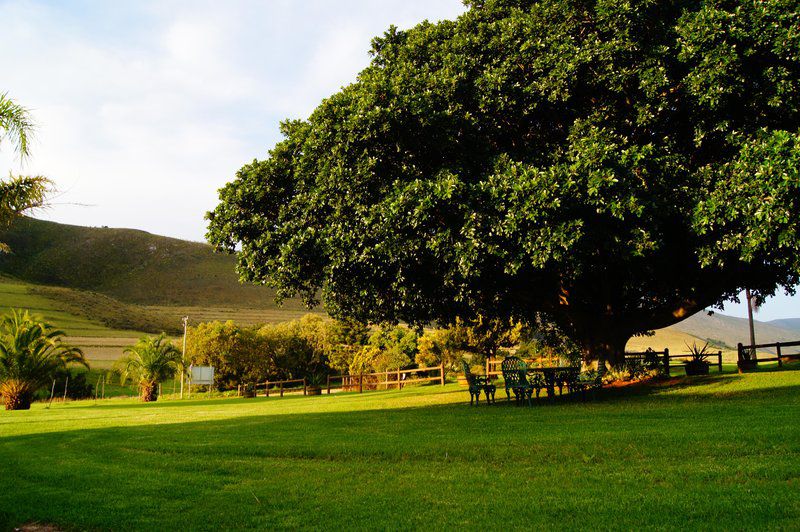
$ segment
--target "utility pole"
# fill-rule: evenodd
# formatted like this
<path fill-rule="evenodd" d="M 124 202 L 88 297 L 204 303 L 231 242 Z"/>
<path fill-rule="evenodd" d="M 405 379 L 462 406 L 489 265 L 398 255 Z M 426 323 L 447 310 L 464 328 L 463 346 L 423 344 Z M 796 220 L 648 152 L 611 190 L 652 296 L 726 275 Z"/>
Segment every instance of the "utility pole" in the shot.
<path fill-rule="evenodd" d="M 184 333 L 183 336 L 183 347 L 182 351 L 181 372 L 180 394 L 180 398 L 183 398 L 184 389 L 185 367 L 186 343 L 188 320 L 189 320 L 188 316 L 184 316 L 182 319 Z"/>
<path fill-rule="evenodd" d="M 754 325 L 753 308 L 752 297 L 749 287 L 745 291 L 746 295 L 748 311 L 749 329 L 750 336 L 751 356 L 755 359 L 755 344 L 756 346 Z"/>

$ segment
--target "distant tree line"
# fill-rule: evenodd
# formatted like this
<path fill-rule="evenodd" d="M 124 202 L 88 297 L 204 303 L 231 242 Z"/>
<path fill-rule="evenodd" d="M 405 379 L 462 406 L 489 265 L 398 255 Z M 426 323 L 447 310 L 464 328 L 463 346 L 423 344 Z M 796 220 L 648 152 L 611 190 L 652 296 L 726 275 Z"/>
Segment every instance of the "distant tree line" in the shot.
<path fill-rule="evenodd" d="M 274 380 L 298 379 L 321 374 L 354 374 L 443 365 L 447 372 L 456 372 L 463 358 L 475 366 L 482 366 L 487 358 L 500 355 L 501 350 L 515 348 L 529 358 L 580 357 L 578 348 L 570 345 L 558 331 L 549 331 L 542 327 L 524 326 L 518 323 L 479 319 L 467 322 L 459 320 L 449 328 L 418 330 L 402 325 L 383 324 L 371 327 L 356 321 L 331 319 L 315 314 L 309 314 L 297 320 L 257 326 L 243 326 L 230 321 L 201 323 L 187 330 L 187 363 L 215 366 L 215 385 L 221 390 L 233 388 L 241 384 Z"/>

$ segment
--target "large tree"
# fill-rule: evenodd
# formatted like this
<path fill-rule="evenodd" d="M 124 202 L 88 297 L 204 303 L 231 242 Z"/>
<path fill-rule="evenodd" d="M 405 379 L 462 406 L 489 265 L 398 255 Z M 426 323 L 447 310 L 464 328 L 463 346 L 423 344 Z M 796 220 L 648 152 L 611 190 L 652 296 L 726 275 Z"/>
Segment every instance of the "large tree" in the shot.
<path fill-rule="evenodd" d="M 485 316 L 523 320 L 543 312 L 579 343 L 587 356 L 620 363 L 627 340 L 634 334 L 675 323 L 701 309 L 725 302 L 749 286 L 760 298 L 797 285 L 800 269 L 800 14 L 796 0 L 633 1 L 629 0 L 473 0 L 457 21 L 425 22 L 406 32 L 393 28 L 372 43 L 372 61 L 355 82 L 323 101 L 307 120 L 283 123 L 284 138 L 265 159 L 246 164 L 220 193 L 220 204 L 209 216 L 209 240 L 220 249 L 238 252 L 241 278 L 275 287 L 281 297 L 300 295 L 312 304 L 320 296 L 332 313 L 373 321 L 400 320 L 419 323 Z"/>

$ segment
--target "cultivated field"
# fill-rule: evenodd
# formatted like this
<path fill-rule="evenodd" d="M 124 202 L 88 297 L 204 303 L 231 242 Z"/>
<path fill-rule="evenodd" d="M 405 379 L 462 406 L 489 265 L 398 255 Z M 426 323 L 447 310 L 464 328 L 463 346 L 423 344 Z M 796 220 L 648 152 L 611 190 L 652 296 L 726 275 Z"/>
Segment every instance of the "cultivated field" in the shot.
<path fill-rule="evenodd" d="M 800 371 L 788 370 L 673 380 L 670 385 L 606 390 L 599 401 L 523 408 L 506 405 L 469 407 L 464 388 L 429 386 L 396 391 L 309 397 L 175 401 L 146 405 L 127 400 L 58 404 L 49 409 L 38 403 L 31 412 L 0 413 L 0 476 L 13 479 L 13 489 L 0 490 L 0 523 L 6 528 L 33 521 L 77 529 L 193 530 L 307 528 L 317 529 L 388 528 L 431 528 L 688 529 L 792 529 L 800 522 L 800 393 Z"/>

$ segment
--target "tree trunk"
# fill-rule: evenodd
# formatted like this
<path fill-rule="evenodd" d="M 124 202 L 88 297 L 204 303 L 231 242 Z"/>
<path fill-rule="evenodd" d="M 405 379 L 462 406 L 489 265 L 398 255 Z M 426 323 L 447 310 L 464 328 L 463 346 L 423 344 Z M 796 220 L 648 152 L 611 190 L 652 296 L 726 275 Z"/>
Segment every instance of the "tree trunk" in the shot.
<path fill-rule="evenodd" d="M 604 331 L 594 331 L 593 335 L 585 338 L 581 337 L 576 337 L 575 339 L 581 347 L 584 355 L 585 362 L 597 361 L 597 368 L 599 373 L 604 373 L 606 369 L 606 364 L 616 368 L 623 367 L 625 360 L 625 347 L 632 334 L 609 330 Z"/>
<path fill-rule="evenodd" d="M 152 402 L 157 400 L 158 396 L 158 383 L 153 382 L 140 383 L 140 400 L 143 402 Z"/>

